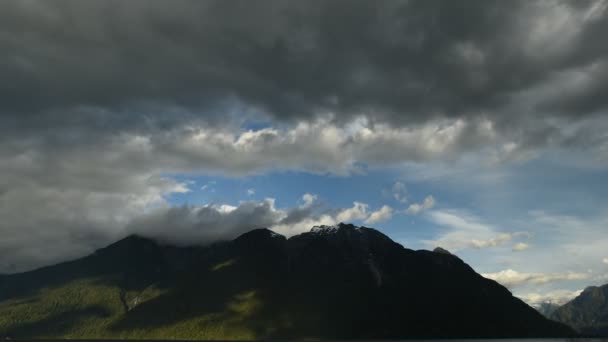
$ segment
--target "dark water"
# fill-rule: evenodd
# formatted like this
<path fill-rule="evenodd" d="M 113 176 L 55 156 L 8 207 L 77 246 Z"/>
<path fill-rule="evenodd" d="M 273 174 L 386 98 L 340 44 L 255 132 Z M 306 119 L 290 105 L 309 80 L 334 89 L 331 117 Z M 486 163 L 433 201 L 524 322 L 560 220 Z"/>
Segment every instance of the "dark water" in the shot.
<path fill-rule="evenodd" d="M 424 340 L 430 342 L 443 342 L 447 341 L 456 342 L 480 342 L 484 341 L 499 342 L 527 342 L 525 341 L 534 342 L 608 342 L 608 337 L 606 338 L 556 338 L 534 339 L 470 339 L 436 340 Z"/>
<path fill-rule="evenodd" d="M 416 340 L 416 339 L 396 341 L 394 342 L 410 342 L 414 341 L 431 342 L 482 342 L 486 341 L 493 342 L 608 342 L 608 337 L 603 338 L 533 338 L 527 339 L 523 338 L 487 339 L 482 338 L 478 339 L 455 339 L 433 340 Z M 68 339 L 53 339 L 52 341 L 89 342 L 123 342 L 127 341 L 140 342 L 150 342 L 169 341 L 174 342 L 187 341 L 189 342 L 194 340 L 161 340 L 163 339 L 155 340 L 90 340 Z M 386 341 L 384 340 L 356 340 L 357 342 L 374 341 Z M 44 341 L 42 340 L 22 340 L 25 341 Z M 9 341 L 20 341 L 18 339 Z M 346 339 L 341 341 L 347 341 Z"/>

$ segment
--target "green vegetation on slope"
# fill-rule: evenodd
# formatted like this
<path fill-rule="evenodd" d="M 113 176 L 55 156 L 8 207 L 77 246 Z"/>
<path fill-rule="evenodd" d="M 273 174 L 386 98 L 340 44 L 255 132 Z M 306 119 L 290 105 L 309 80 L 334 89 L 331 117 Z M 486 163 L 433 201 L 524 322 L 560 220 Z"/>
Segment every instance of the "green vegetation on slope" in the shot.
<path fill-rule="evenodd" d="M 267 321 L 259 323 L 264 302 L 259 291 L 244 282 L 246 278 L 257 274 L 251 265 L 241 265 L 235 258 L 223 257 L 221 253 L 216 256 L 204 257 L 195 268 L 184 272 L 185 258 L 199 259 L 187 249 L 176 249 L 161 247 L 147 240 L 135 237 L 129 237 L 86 258 L 30 272 L 0 278 L 0 337 L 29 338 L 121 338 L 140 339 L 147 338 L 170 339 L 253 339 L 266 330 L 259 328 L 270 326 Z M 173 264 L 167 265 L 166 259 L 172 260 Z"/>
<path fill-rule="evenodd" d="M 123 329 L 120 324 L 124 321 L 128 312 L 149 301 L 166 294 L 163 290 L 154 287 L 150 287 L 141 292 L 125 292 L 116 286 L 106 285 L 104 279 L 80 279 L 58 287 L 41 289 L 38 293 L 27 297 L 0 302 L 0 336 L 9 336 L 44 338 L 125 338 L 194 339 L 252 339 L 256 337 L 255 332 L 242 322 L 253 318 L 263 305 L 255 290 L 246 291 L 236 295 L 220 310 L 155 326 L 146 326 Z M 168 311 L 162 314 L 170 316 L 174 312 Z"/>
<path fill-rule="evenodd" d="M 102 336 L 108 327 L 115 322 L 117 318 L 124 314 L 125 308 L 121 300 L 121 290 L 113 286 L 103 284 L 99 279 L 80 279 L 55 288 L 44 288 L 34 295 L 19 299 L 0 302 L 0 335 L 39 337 L 51 337 L 60 336 L 66 338 L 86 336 Z"/>

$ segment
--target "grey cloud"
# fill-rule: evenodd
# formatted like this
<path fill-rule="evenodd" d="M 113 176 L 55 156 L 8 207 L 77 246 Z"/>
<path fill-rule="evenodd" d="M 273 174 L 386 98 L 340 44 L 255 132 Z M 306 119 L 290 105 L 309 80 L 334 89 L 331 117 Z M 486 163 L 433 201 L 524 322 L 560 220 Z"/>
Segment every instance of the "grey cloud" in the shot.
<path fill-rule="evenodd" d="M 82 106 L 117 109 L 128 105 L 161 104 L 168 106 L 182 106 L 204 112 L 207 119 L 228 103 L 242 103 L 278 118 L 311 118 L 320 112 L 333 111 L 341 117 L 363 112 L 374 113 L 375 119 L 400 123 L 420 122 L 435 116 L 455 117 L 483 112 L 494 113 L 508 105 L 514 94 L 542 84 L 561 71 L 574 70 L 604 59 L 607 51 L 603 44 L 598 44 L 608 24 L 603 7 L 593 2 L 468 1 L 463 3 L 439 1 L 388 1 L 380 3 L 361 1 L 269 1 L 264 3 L 211 1 L 92 1 L 86 2 L 62 0 L 50 3 L 41 1 L 10 2 L 4 5 L 0 20 L 0 47 L 7 52 L 0 62 L 0 72 L 12 82 L 2 83 L 3 112 L 29 114 L 27 120 L 51 119 L 49 111 Z M 598 91 L 607 79 L 602 76 L 587 89 L 546 100 L 571 109 L 566 115 L 580 115 L 606 106 L 605 99 Z M 142 120 L 142 115 L 127 111 L 106 119 L 89 112 L 84 118 L 100 125 Z M 78 118 L 70 118 L 71 123 L 78 123 Z M 503 113 L 507 118 L 518 115 Z M 562 21 L 560 15 L 571 15 Z"/>
<path fill-rule="evenodd" d="M 60 186 L 49 186 L 26 177 L 19 178 L 19 183 L 1 185 L 6 189 L 0 196 L 0 215 L 2 219 L 0 226 L 0 273 L 15 270 L 22 270 L 57 262 L 84 255 L 125 235 L 124 227 L 128 222 L 148 209 L 165 203 L 164 196 L 169 193 L 186 191 L 182 185 L 170 180 L 146 176 L 139 178 L 131 176 L 128 182 L 122 180 L 109 183 L 107 190 L 100 189 L 94 190 L 86 186 L 68 182 Z M 111 188 L 122 182 L 125 186 L 121 191 Z"/>
<path fill-rule="evenodd" d="M 50 193 L 43 197 L 40 193 L 22 194 L 26 199 L 18 200 L 16 196 L 4 198 L 0 206 L 3 222 L 0 226 L 0 232 L 3 237 L 0 242 L 0 273 L 22 271 L 83 256 L 95 250 L 130 234 L 136 234 L 167 243 L 181 245 L 203 245 L 222 240 L 231 239 L 254 228 L 271 227 L 281 222 L 293 209 L 276 209 L 273 201 L 268 199 L 260 202 L 245 202 L 235 207 L 223 205 L 187 206 L 170 207 L 161 199 L 146 198 L 145 192 L 139 194 L 135 188 L 132 195 L 123 197 L 93 193 L 73 193 L 71 199 L 64 198 L 58 193 Z M 298 220 L 292 217 L 291 224 L 296 224 L 303 220 L 315 217 L 311 214 Z M 29 205 L 26 213 L 17 205 Z M 145 209 L 150 204 L 162 207 Z M 13 207 L 7 204 L 8 199 L 14 202 Z M 17 217 L 26 214 L 27 218 Z"/>
<path fill-rule="evenodd" d="M 369 126 L 419 127 L 445 118 L 467 122 L 446 158 L 485 148 L 490 143 L 515 142 L 514 156 L 503 160 L 520 159 L 546 147 L 606 143 L 601 131 L 590 135 L 583 129 L 566 132 L 580 116 L 598 119 L 606 110 L 606 47 L 599 42 L 608 24 L 605 2 L 597 1 L 566 2 L 492 1 L 469 1 L 462 3 L 439 1 L 384 1 L 380 4 L 363 1 L 268 1 L 261 4 L 242 1 L 86 1 L 61 0 L 52 2 L 36 1 L 7 2 L 0 14 L 0 49 L 7 52 L 0 59 L 0 73 L 6 81 L 0 84 L 0 131 L 4 145 L 18 141 L 13 148 L 21 151 L 37 143 L 50 149 L 44 154 L 61 156 L 63 149 L 76 145 L 94 150 L 123 135 L 153 136 L 155 147 L 171 153 L 171 134 L 199 126 L 240 128 L 246 120 L 269 120 L 271 125 L 295 124 L 329 116 L 338 128 L 365 116 Z M 359 153 L 370 163 L 393 162 L 404 143 L 388 139 L 359 147 Z M 405 160 L 427 160 L 429 152 L 412 145 Z M 495 136 L 488 136 L 480 123 L 491 122 Z M 240 169 L 253 169 L 251 161 Z"/>
<path fill-rule="evenodd" d="M 314 209 L 313 207 L 297 207 L 299 208 L 294 208 L 287 213 L 287 216 L 282 219 L 278 224 L 289 225 L 294 224 L 300 222 L 309 217 L 312 216 Z"/>
<path fill-rule="evenodd" d="M 185 206 L 162 209 L 138 217 L 125 227 L 127 231 L 175 244 L 188 245 L 201 245 L 220 240 L 232 239 L 241 234 L 255 228 L 271 227 L 284 218 L 285 212 L 274 207 L 274 200 L 265 200 L 260 202 L 245 202 L 236 207 L 226 209 L 216 206 L 191 207 Z"/>

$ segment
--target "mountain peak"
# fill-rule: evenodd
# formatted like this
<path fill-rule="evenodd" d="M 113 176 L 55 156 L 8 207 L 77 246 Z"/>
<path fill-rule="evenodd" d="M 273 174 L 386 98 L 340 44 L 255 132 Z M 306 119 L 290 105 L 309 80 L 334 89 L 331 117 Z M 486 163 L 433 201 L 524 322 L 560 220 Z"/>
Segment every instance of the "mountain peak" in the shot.
<path fill-rule="evenodd" d="M 130 250 L 137 249 L 142 247 L 147 248 L 151 246 L 155 246 L 159 245 L 152 239 L 147 238 L 136 234 L 131 234 L 126 237 L 96 251 L 98 252 L 96 253 L 103 252 L 119 250 Z"/>
<path fill-rule="evenodd" d="M 308 232 L 300 235 L 306 235 L 333 238 L 355 238 L 358 240 L 373 240 L 394 243 L 391 239 L 381 232 L 375 229 L 362 226 L 356 226 L 352 224 L 342 223 L 342 222 L 335 225 L 323 225 L 315 226 Z"/>
<path fill-rule="evenodd" d="M 242 234 L 235 239 L 235 241 L 251 240 L 266 239 L 270 238 L 275 239 L 287 239 L 282 235 L 277 233 L 267 228 L 257 228 Z"/>
<path fill-rule="evenodd" d="M 346 230 L 360 232 L 362 227 L 359 227 L 352 224 L 347 224 L 342 222 L 335 225 L 323 225 L 313 226 L 309 233 L 313 233 L 323 235 L 327 235 L 336 233 L 341 230 Z"/>
<path fill-rule="evenodd" d="M 441 247 L 436 247 L 433 251 L 433 252 L 443 254 L 452 255 L 452 253 L 451 253 L 447 250 Z"/>

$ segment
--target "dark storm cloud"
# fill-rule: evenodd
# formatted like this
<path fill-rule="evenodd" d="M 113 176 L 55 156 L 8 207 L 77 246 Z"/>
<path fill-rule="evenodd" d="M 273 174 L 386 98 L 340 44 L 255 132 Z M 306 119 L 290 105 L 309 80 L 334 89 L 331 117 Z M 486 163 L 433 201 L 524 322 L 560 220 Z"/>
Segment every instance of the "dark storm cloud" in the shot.
<path fill-rule="evenodd" d="M 0 17 L 0 48 L 4 53 L 0 60 L 0 73 L 5 81 L 0 84 L 2 115 L 20 115 L 16 125 L 35 124 L 94 124 L 106 129 L 138 124 L 145 120 L 169 124 L 180 120 L 174 115 L 150 114 L 153 110 L 128 111 L 132 106 L 157 105 L 184 107 L 205 113 L 206 120 L 230 103 L 239 103 L 279 118 L 308 118 L 326 110 L 337 113 L 338 119 L 363 112 L 375 118 L 401 124 L 421 121 L 432 116 L 460 116 L 472 114 L 515 116 L 501 112 L 516 93 L 542 84 L 560 72 L 588 67 L 592 63 L 604 60 L 608 48 L 601 41 L 608 24 L 600 4 L 591 2 L 453 1 L 266 1 L 262 3 L 243 1 L 60 1 L 5 1 Z M 606 67 L 603 63 L 592 84 L 564 96 L 542 99 L 545 106 L 564 108 L 561 115 L 584 115 L 606 107 Z M 105 114 L 88 112 L 72 114 L 65 110 L 79 106 L 111 109 Z"/>
<path fill-rule="evenodd" d="M 22 268 L 81 255 L 128 232 L 148 230 L 163 239 L 166 226 L 176 225 L 175 240 L 223 238 L 255 225 L 308 226 L 314 205 L 277 210 L 269 202 L 244 204 L 230 213 L 219 207 L 171 208 L 168 195 L 190 191 L 187 186 L 164 176 L 194 174 L 241 176 L 283 170 L 348 175 L 372 167 L 463 158 L 495 165 L 512 160 L 526 160 L 549 149 L 576 146 L 583 156 L 608 161 L 607 115 L 608 45 L 603 43 L 608 24 L 606 1 L 337 1 L 217 1 L 17 0 L 2 2 L 0 12 L 0 260 L 0 273 L 14 264 Z M 263 123 L 259 129 L 248 130 L 255 119 Z M 321 224 L 337 219 L 330 212 Z"/>

